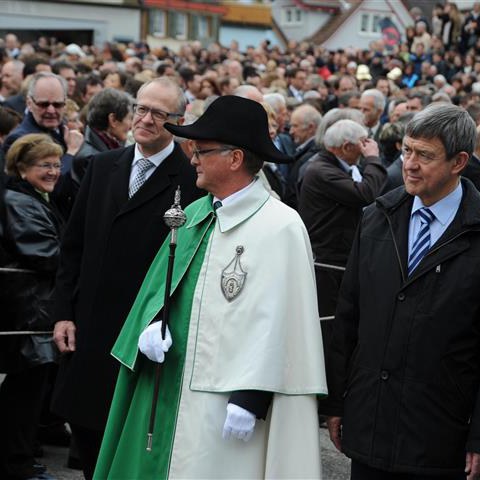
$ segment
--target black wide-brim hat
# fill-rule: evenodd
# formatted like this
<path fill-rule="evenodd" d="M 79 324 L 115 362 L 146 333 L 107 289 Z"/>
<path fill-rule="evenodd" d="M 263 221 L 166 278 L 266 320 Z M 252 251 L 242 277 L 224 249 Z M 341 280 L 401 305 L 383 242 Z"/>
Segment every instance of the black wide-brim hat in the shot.
<path fill-rule="evenodd" d="M 164 124 L 165 129 L 178 137 L 196 140 L 208 140 L 243 148 L 257 155 L 265 161 L 277 163 L 290 163 L 294 159 L 279 151 L 270 138 L 268 126 L 268 118 L 265 109 L 257 102 L 237 96 L 221 96 L 214 101 L 197 121 L 187 126 L 181 126 L 168 123 Z"/>

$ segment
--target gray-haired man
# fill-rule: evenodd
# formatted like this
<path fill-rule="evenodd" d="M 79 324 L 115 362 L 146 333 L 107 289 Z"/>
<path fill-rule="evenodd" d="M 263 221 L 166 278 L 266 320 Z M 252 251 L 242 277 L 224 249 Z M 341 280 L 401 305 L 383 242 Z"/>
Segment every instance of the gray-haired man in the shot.
<path fill-rule="evenodd" d="M 359 227 L 340 292 L 334 327 L 334 356 L 329 371 L 329 399 L 323 407 L 331 437 L 336 446 L 352 459 L 352 479 L 464 479 L 473 480 L 479 474 L 480 442 L 479 394 L 480 376 L 480 267 L 480 195 L 468 180 L 459 177 L 474 149 L 476 136 L 475 125 L 466 111 L 453 105 L 432 104 L 414 117 L 407 126 L 403 147 L 403 173 L 405 185 L 383 196 L 366 209 Z"/>

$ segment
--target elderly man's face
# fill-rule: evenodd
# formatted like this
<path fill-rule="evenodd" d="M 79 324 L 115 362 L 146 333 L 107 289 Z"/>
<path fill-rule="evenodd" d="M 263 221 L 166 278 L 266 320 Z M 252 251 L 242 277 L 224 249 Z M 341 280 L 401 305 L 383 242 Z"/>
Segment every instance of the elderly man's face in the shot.
<path fill-rule="evenodd" d="M 390 122 L 393 123 L 397 122 L 401 116 L 402 115 L 408 111 L 407 105 L 406 101 L 395 106 L 392 113 L 390 117 Z"/>
<path fill-rule="evenodd" d="M 348 91 L 352 91 L 357 89 L 356 85 L 352 79 L 348 77 L 342 77 L 339 82 L 338 93 L 341 94 L 348 92 Z"/>
<path fill-rule="evenodd" d="M 56 78 L 52 77 L 42 78 L 37 81 L 35 89 L 32 96 L 27 98 L 27 105 L 34 118 L 38 125 L 47 129 L 54 129 L 60 126 L 64 114 L 65 102 L 65 93 L 62 85 Z"/>
<path fill-rule="evenodd" d="M 373 96 L 362 96 L 360 100 L 360 109 L 364 116 L 364 122 L 367 127 L 372 127 L 377 124 L 382 112 L 375 108 L 375 102 Z"/>
<path fill-rule="evenodd" d="M 315 128 L 310 125 L 304 120 L 304 116 L 298 111 L 294 111 L 291 116 L 290 125 L 290 133 L 294 140 L 297 145 L 301 145 L 305 142 L 315 134 Z"/>
<path fill-rule="evenodd" d="M 191 160 L 192 166 L 196 169 L 197 177 L 196 183 L 197 187 L 208 191 L 222 200 L 227 192 L 225 189 L 230 183 L 233 150 L 217 142 L 201 140 L 196 140 L 193 149 L 193 154 Z"/>
<path fill-rule="evenodd" d="M 7 92 L 8 96 L 16 95 L 20 90 L 23 78 L 22 73 L 22 69 L 16 66 L 14 62 L 8 62 L 3 65 L 1 72 L 2 89 Z"/>
<path fill-rule="evenodd" d="M 406 136 L 403 143 L 403 176 L 406 190 L 409 194 L 417 196 L 421 199 L 425 206 L 431 205 L 444 197 L 453 190 L 458 183 L 459 174 L 465 164 L 461 162 L 460 155 L 452 159 L 447 159 L 445 149 L 440 139 L 436 138 L 431 139 L 421 138 L 414 138 Z"/>

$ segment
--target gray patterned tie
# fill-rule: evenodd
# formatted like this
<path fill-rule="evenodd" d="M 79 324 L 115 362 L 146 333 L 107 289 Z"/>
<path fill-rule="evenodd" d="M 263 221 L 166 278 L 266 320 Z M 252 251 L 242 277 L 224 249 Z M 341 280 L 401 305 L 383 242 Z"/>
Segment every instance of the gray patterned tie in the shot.
<path fill-rule="evenodd" d="M 145 158 L 141 158 L 137 163 L 137 173 L 130 187 L 129 192 L 129 198 L 131 198 L 140 188 L 146 180 L 146 175 L 147 171 L 154 167 L 154 164 L 149 160 Z"/>

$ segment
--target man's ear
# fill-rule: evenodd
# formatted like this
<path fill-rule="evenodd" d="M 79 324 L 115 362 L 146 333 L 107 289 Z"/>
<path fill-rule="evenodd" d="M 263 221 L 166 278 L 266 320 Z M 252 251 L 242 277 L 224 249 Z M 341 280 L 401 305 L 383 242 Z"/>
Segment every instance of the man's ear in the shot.
<path fill-rule="evenodd" d="M 240 149 L 234 149 L 233 151 L 232 149 L 231 170 L 236 171 L 240 169 L 243 165 L 244 161 L 244 152 Z"/>
<path fill-rule="evenodd" d="M 452 161 L 454 162 L 454 164 L 452 168 L 452 173 L 456 174 L 460 174 L 462 171 L 466 166 L 469 160 L 469 154 L 465 152 L 459 152 Z"/>
<path fill-rule="evenodd" d="M 182 115 L 182 117 L 179 117 L 177 121 L 177 125 L 181 125 L 180 126 L 184 124 L 185 119 Z"/>
<path fill-rule="evenodd" d="M 29 112 L 30 111 L 32 110 L 32 106 L 33 102 L 31 98 L 32 97 L 27 96 L 26 100 L 26 104 L 28 108 Z"/>

